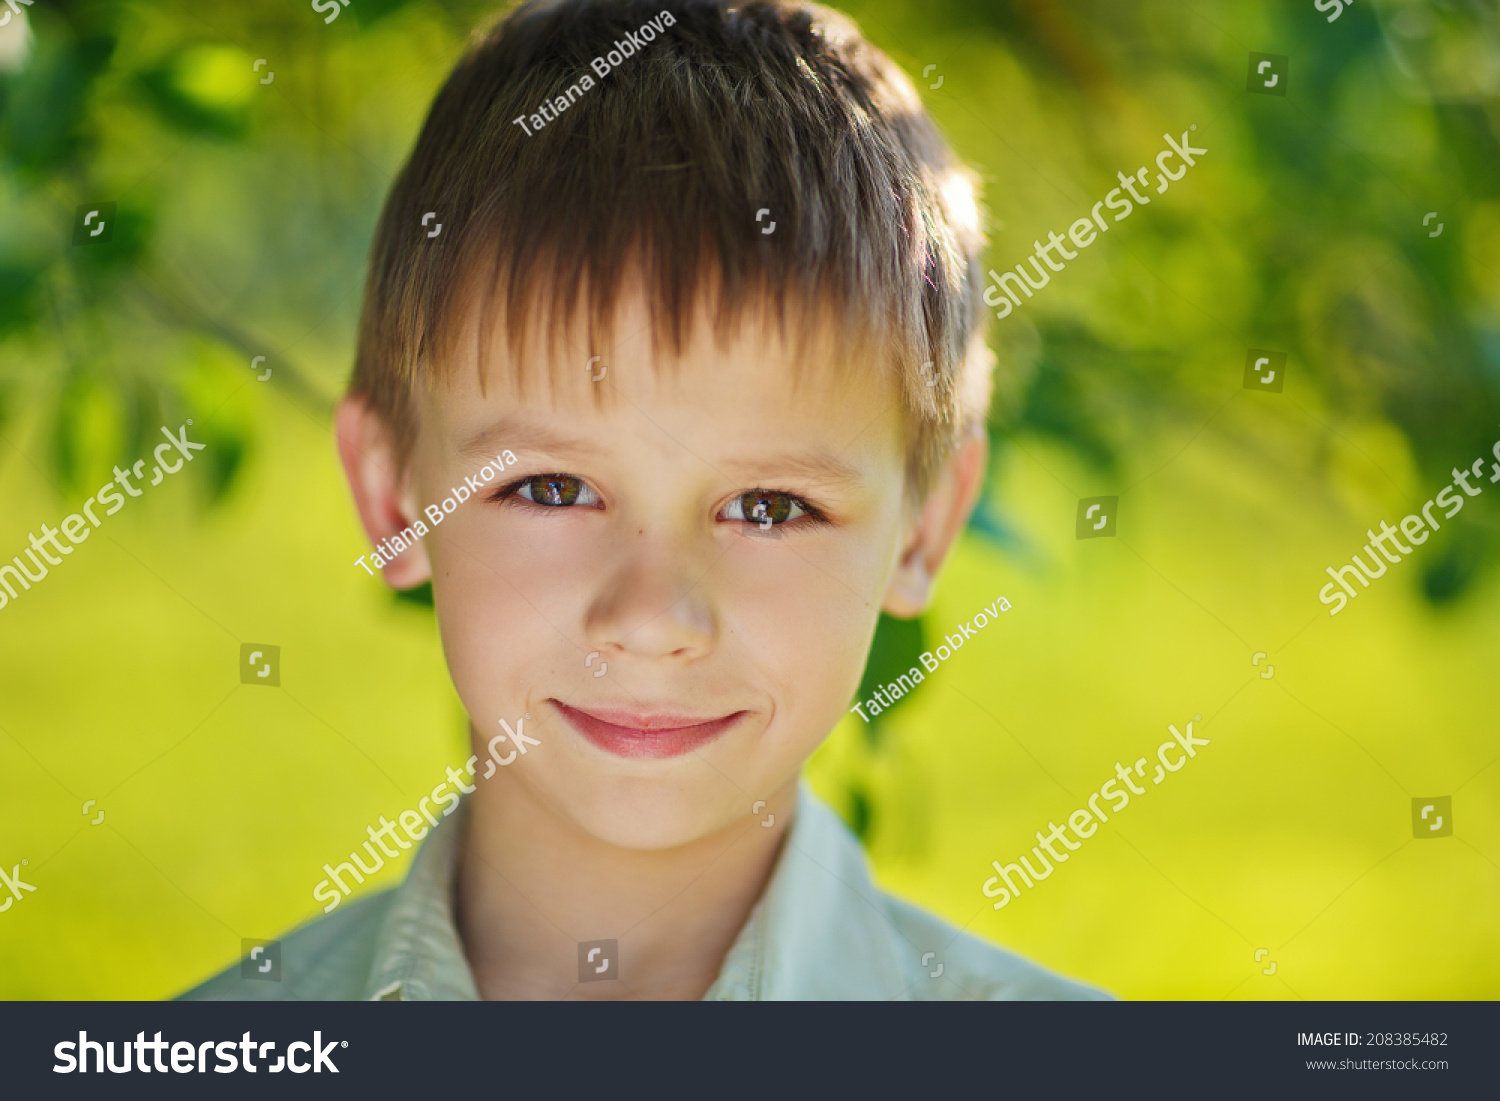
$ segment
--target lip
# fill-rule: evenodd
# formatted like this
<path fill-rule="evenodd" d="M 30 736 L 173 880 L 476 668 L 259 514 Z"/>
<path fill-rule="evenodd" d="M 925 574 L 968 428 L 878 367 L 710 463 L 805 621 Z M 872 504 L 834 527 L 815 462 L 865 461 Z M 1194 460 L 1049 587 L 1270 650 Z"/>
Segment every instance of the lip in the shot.
<path fill-rule="evenodd" d="M 627 758 L 670 758 L 688 753 L 720 737 L 749 712 L 741 710 L 722 717 L 711 719 L 661 711 L 631 710 L 600 708 L 588 711 L 567 705 L 556 699 L 547 702 L 579 733 L 594 745 L 614 755 Z"/>

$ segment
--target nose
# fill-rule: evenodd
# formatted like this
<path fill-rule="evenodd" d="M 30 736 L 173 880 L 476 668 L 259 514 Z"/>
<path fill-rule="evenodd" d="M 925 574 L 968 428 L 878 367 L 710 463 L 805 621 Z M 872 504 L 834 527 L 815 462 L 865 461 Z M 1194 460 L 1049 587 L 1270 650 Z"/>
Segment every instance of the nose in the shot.
<path fill-rule="evenodd" d="M 680 541 L 641 532 L 625 537 L 630 540 L 590 604 L 584 626 L 590 646 L 603 652 L 686 662 L 708 655 L 714 647 L 719 630 L 707 584 L 714 560 L 713 556 L 696 554 Z"/>

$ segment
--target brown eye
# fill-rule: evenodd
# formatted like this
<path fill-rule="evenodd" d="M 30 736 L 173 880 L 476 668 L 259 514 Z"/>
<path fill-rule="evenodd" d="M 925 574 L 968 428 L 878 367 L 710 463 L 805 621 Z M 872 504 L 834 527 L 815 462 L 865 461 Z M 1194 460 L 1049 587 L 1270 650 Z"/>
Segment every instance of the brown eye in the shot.
<path fill-rule="evenodd" d="M 722 518 L 756 524 L 764 528 L 778 525 L 808 513 L 795 498 L 782 492 L 757 490 L 743 494 L 731 501 L 724 511 Z"/>
<path fill-rule="evenodd" d="M 741 497 L 741 505 L 747 520 L 763 524 L 768 520 L 773 523 L 785 522 L 791 511 L 791 501 L 785 494 L 752 493 Z"/>
<path fill-rule="evenodd" d="M 591 505 L 597 503 L 597 496 L 578 478 L 561 474 L 549 474 L 526 479 L 515 490 L 516 495 L 540 505 L 555 507 L 571 506 L 577 504 Z"/>

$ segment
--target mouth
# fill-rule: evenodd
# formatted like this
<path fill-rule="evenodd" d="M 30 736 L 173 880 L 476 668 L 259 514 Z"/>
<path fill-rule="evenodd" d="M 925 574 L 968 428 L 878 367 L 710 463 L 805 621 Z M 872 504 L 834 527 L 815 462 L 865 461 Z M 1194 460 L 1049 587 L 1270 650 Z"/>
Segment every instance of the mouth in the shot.
<path fill-rule="evenodd" d="M 660 711 L 609 709 L 582 710 L 550 698 L 548 702 L 569 725 L 594 745 L 614 755 L 629 758 L 669 758 L 686 754 L 720 737 L 749 712 L 741 710 L 722 717 L 710 719 Z"/>

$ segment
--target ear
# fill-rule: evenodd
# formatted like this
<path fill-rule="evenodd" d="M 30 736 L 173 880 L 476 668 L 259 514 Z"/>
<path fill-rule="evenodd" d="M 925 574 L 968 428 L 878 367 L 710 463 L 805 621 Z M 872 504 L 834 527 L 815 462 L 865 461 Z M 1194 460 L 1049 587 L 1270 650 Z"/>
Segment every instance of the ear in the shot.
<path fill-rule="evenodd" d="M 350 394 L 340 402 L 335 415 L 337 447 L 361 521 L 372 542 L 378 544 L 414 524 L 418 510 L 410 491 L 409 473 L 398 470 L 390 433 L 382 419 L 369 407 L 361 396 Z M 395 589 L 411 588 L 430 579 L 432 571 L 423 542 L 419 541 L 382 567 L 384 580 Z"/>
<path fill-rule="evenodd" d="M 894 616 L 911 619 L 925 611 L 931 599 L 935 579 L 957 536 L 967 521 L 978 499 L 988 456 L 988 438 L 982 425 L 965 438 L 940 469 L 931 490 L 908 526 L 901 553 L 887 591 L 882 610 Z"/>

